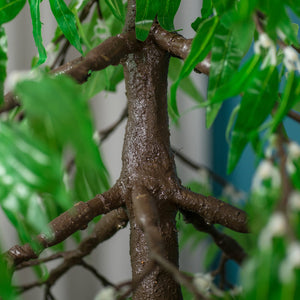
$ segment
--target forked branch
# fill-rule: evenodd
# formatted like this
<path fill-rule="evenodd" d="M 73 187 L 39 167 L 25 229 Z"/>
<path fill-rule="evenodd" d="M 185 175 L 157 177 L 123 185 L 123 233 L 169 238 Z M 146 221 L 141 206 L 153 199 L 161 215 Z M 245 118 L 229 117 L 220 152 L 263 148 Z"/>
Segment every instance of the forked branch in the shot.
<path fill-rule="evenodd" d="M 77 231 L 85 229 L 90 221 L 94 219 L 98 215 L 107 213 L 112 210 L 120 207 L 124 203 L 120 196 L 118 188 L 115 186 L 106 192 L 98 195 L 94 198 L 86 202 L 78 202 L 73 207 L 56 218 L 49 224 L 51 235 L 47 237 L 45 234 L 41 234 L 36 237 L 35 242 L 39 245 L 38 249 L 34 251 L 30 245 L 26 244 L 22 246 L 16 245 L 7 251 L 6 255 L 10 263 L 15 266 L 25 261 L 32 259 L 37 258 L 44 249 L 55 245 L 63 241 Z"/>

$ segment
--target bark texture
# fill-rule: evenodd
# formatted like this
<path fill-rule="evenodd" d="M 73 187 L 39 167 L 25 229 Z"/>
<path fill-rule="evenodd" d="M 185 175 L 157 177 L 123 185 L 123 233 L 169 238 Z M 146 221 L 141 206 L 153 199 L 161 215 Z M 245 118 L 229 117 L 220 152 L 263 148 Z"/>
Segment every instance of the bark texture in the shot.
<path fill-rule="evenodd" d="M 151 240 L 157 238 L 157 243 L 162 243 L 163 256 L 178 267 L 178 255 L 177 234 L 175 225 L 176 208 L 170 200 L 170 186 L 174 185 L 176 178 L 174 159 L 170 148 L 168 123 L 167 102 L 167 77 L 169 54 L 158 47 L 149 37 L 140 51 L 131 55 L 123 62 L 128 102 L 128 118 L 122 158 L 123 165 L 120 183 L 124 188 L 124 196 L 128 211 L 131 228 L 130 247 L 133 281 L 139 281 L 151 260 Z M 133 299 L 182 299 L 179 286 L 169 274 L 158 265 L 142 282 L 134 292 Z M 143 229 L 143 225 L 153 225 L 153 229 L 158 228 L 158 238 L 156 232 L 150 232 L 150 240 L 146 238 L 145 233 L 151 226 Z M 148 192 L 150 205 L 137 205 Z M 152 218 L 149 222 L 143 223 L 146 218 Z M 132 205 L 134 197 L 136 205 Z"/>

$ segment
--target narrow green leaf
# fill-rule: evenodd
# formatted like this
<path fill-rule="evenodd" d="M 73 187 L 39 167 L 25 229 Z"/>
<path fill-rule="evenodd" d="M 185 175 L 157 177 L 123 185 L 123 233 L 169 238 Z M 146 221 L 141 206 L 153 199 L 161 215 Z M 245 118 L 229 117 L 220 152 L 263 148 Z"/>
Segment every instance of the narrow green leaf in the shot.
<path fill-rule="evenodd" d="M 234 6 L 235 2 L 236 1 L 228 0 L 212 0 L 214 6 L 216 10 L 218 15 L 221 16 L 223 13 L 228 11 L 229 10 Z"/>
<path fill-rule="evenodd" d="M 294 28 L 294 24 L 291 21 L 286 11 L 282 11 L 282 12 L 280 20 L 278 22 L 278 27 L 281 31 L 286 37 L 289 43 L 289 44 L 293 44 L 295 46 L 299 46 L 299 42 L 298 40 L 297 33 Z"/>
<path fill-rule="evenodd" d="M 178 87 L 181 80 L 189 75 L 192 71 L 195 66 L 206 57 L 211 48 L 211 43 L 213 34 L 216 28 L 219 21 L 218 17 L 212 17 L 214 18 L 208 19 L 201 24 L 193 41 L 191 46 L 191 50 L 188 56 L 185 61 L 178 78 L 171 88 L 170 107 L 174 110 L 175 115 L 179 116 L 176 100 L 176 92 Z"/>
<path fill-rule="evenodd" d="M 179 85 L 179 87 L 184 93 L 190 97 L 195 101 L 198 103 L 203 103 L 204 101 L 203 97 L 202 96 L 198 90 L 194 82 L 191 77 L 185 77 L 187 78 L 182 79 Z M 174 81 L 178 78 L 180 70 L 181 70 L 183 64 L 181 60 L 174 58 L 171 57 L 169 66 L 169 70 L 168 75 L 171 80 Z"/>
<path fill-rule="evenodd" d="M 232 134 L 232 137 L 229 151 L 228 166 L 228 173 L 232 172 L 238 161 L 246 145 L 252 138 L 258 134 L 260 126 L 271 112 L 277 99 L 278 83 L 278 73 L 276 67 L 270 67 L 258 72 L 257 77 L 254 77 L 243 97 Z"/>
<path fill-rule="evenodd" d="M 98 193 L 102 192 L 109 187 L 108 176 L 107 172 L 100 155 L 99 150 L 93 139 L 93 135 L 94 131 L 86 100 L 86 96 L 82 92 L 82 88 L 69 78 L 62 76 L 54 78 L 42 75 L 36 80 L 26 80 L 17 84 L 16 91 L 22 100 L 23 105 L 30 124 L 36 135 L 42 139 L 52 148 L 62 153 L 67 147 L 72 150 L 75 156 L 75 160 L 78 170 L 81 169 L 87 174 L 92 174 L 98 177 L 100 183 L 98 186 Z M 49 102 L 49 95 L 55 95 Z M 85 198 L 79 200 L 88 200 L 86 196 Z"/>
<path fill-rule="evenodd" d="M 167 30 L 174 30 L 174 25 L 173 23 L 175 15 L 179 7 L 181 0 L 162 0 L 161 3 L 160 9 L 158 11 L 158 21 L 162 27 L 166 29 Z"/>
<path fill-rule="evenodd" d="M 0 28 L 0 104 L 1 106 L 4 100 L 4 82 L 6 77 L 6 73 L 7 53 L 7 40 L 5 32 L 3 27 L 1 25 Z"/>
<path fill-rule="evenodd" d="M 274 116 L 272 123 L 271 132 L 275 132 L 278 126 L 286 115 L 289 110 L 292 109 L 295 104 L 300 101 L 300 80 L 298 76 L 297 78 L 294 71 L 293 71 L 289 73 L 289 74 L 284 91 L 283 95 L 278 108 Z"/>
<path fill-rule="evenodd" d="M 122 22 L 122 24 L 124 23 L 125 19 L 125 8 L 122 0 L 105 0 L 106 3 L 111 10 L 113 14 L 118 20 Z"/>
<path fill-rule="evenodd" d="M 7 258 L 3 255 L 1 255 L 0 260 L 0 275 L 1 273 L 0 280 L 0 295 L 3 300 L 13 300 L 17 299 L 17 293 L 15 287 L 13 287 L 12 282 L 12 276 L 13 276 L 12 272 L 12 268 L 8 266 L 8 262 Z M 3 253 L 2 249 L 0 249 L 2 254 Z"/>
<path fill-rule="evenodd" d="M 239 44 L 240 36 L 237 40 L 237 38 L 233 31 L 226 28 L 220 24 L 217 28 L 214 37 L 213 42 L 211 62 L 208 91 L 208 101 L 212 98 L 218 88 L 222 85 L 235 73 L 239 66 L 242 58 L 244 54 L 241 50 Z M 207 107 L 206 114 L 206 123 L 208 128 L 212 125 L 222 104 L 218 103 Z"/>
<path fill-rule="evenodd" d="M 26 2 L 26 0 L 0 0 L 0 25 L 7 22 L 12 21 L 10 20 L 14 19 L 24 6 Z"/>
<path fill-rule="evenodd" d="M 0 123 L 0 183 L 1 187 L 0 194 L 0 204 L 11 221 L 17 228 L 25 226 L 23 233 L 20 233 L 23 239 L 28 239 L 30 234 L 34 234 L 46 230 L 49 220 L 48 213 L 43 204 L 43 194 L 51 194 L 59 206 L 65 209 L 69 208 L 71 204 L 67 195 L 64 185 L 62 184 L 63 178 L 61 159 L 55 152 L 40 141 L 31 135 L 26 127 L 14 126 L 10 126 L 4 123 Z"/>
<path fill-rule="evenodd" d="M 83 53 L 81 46 L 80 39 L 77 29 L 76 24 L 76 19 L 73 13 L 72 12 L 65 3 L 64 0 L 50 0 L 50 3 L 51 9 L 53 13 L 60 28 L 65 36 L 74 47 L 81 53 Z"/>
<path fill-rule="evenodd" d="M 234 74 L 227 83 L 225 83 L 217 89 L 211 99 L 207 104 L 210 105 L 224 101 L 224 100 L 232 97 L 238 95 L 247 88 L 250 82 L 252 82 L 254 76 L 256 76 L 261 60 L 259 55 L 255 55 L 242 66 L 241 69 Z"/>
<path fill-rule="evenodd" d="M 141 0 L 136 2 L 136 25 L 135 23 L 136 29 L 136 36 L 138 40 L 144 41 L 147 37 L 148 35 L 154 19 L 159 10 L 161 5 L 160 0 Z"/>
<path fill-rule="evenodd" d="M 47 57 L 47 54 L 45 49 L 43 45 L 41 27 L 42 29 L 40 18 L 40 0 L 29 0 L 30 11 L 31 15 L 33 30 L 33 35 L 36 46 L 38 50 L 39 55 L 39 59 L 37 63 L 37 65 L 39 65 L 45 62 Z"/>
<path fill-rule="evenodd" d="M 203 2 L 201 10 L 201 17 L 205 19 L 211 16 L 213 12 L 212 0 L 203 0 Z"/>

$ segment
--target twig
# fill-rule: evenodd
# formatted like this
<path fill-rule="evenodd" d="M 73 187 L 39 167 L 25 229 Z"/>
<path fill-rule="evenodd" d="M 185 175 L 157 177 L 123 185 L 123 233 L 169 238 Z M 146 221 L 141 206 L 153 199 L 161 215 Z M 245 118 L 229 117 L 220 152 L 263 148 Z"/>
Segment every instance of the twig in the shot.
<path fill-rule="evenodd" d="M 88 264 L 83 260 L 80 261 L 82 262 L 78 263 L 83 266 L 86 269 L 92 273 L 95 277 L 99 279 L 103 286 L 109 286 L 116 287 L 115 285 L 108 280 L 102 275 L 92 266 Z"/>
<path fill-rule="evenodd" d="M 292 110 L 291 109 L 288 113 L 288 116 L 295 121 L 299 123 L 300 123 L 300 114 Z"/>

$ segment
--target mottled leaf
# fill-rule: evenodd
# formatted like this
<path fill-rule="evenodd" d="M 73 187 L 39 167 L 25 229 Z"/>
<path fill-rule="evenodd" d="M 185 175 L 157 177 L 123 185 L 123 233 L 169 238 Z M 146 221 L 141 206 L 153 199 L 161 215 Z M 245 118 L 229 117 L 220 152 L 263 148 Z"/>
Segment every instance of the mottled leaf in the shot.
<path fill-rule="evenodd" d="M 26 2 L 26 0 L 0 0 L 0 25 L 4 23 L 8 22 L 15 18 L 16 16 L 21 10 L 25 4 Z"/>
<path fill-rule="evenodd" d="M 222 25 L 219 25 L 214 36 L 213 42 L 210 73 L 209 79 L 208 94 L 208 101 L 212 98 L 218 88 L 226 82 L 237 70 L 240 64 L 242 58 L 244 54 L 239 45 L 239 38 L 234 34 L 232 30 L 226 28 Z M 207 107 L 206 114 L 206 123 L 208 128 L 211 126 L 221 106 L 221 102 Z"/>
<path fill-rule="evenodd" d="M 76 24 L 76 19 L 73 13 L 72 12 L 65 3 L 64 0 L 50 0 L 50 3 L 51 9 L 60 28 L 65 36 L 74 47 L 81 53 L 83 53 L 81 46 L 80 39 L 77 29 Z"/>
<path fill-rule="evenodd" d="M 274 107 L 277 98 L 278 82 L 278 73 L 276 67 L 269 67 L 258 72 L 256 76 L 252 80 L 244 94 L 237 117 L 232 134 L 228 162 L 228 171 L 230 174 L 239 160 L 242 153 L 246 145 L 252 138 L 258 134 L 260 126 L 271 112 Z"/>
<path fill-rule="evenodd" d="M 193 41 L 191 47 L 191 51 L 186 59 L 176 82 L 172 85 L 171 90 L 170 107 L 174 110 L 175 115 L 179 116 L 176 100 L 176 92 L 178 87 L 181 80 L 189 75 L 192 71 L 195 66 L 206 57 L 211 48 L 211 43 L 214 32 L 219 20 L 217 17 L 212 17 L 214 18 L 208 19 L 201 24 Z"/>
<path fill-rule="evenodd" d="M 29 0 L 29 2 L 31 17 L 33 29 L 33 35 L 36 47 L 37 47 L 39 55 L 39 59 L 37 63 L 37 65 L 44 63 L 47 57 L 47 54 L 45 49 L 43 45 L 41 28 L 42 30 L 42 24 L 40 20 L 40 0 Z"/>

